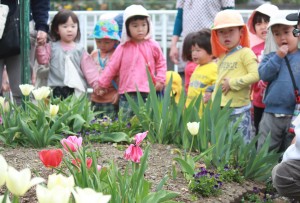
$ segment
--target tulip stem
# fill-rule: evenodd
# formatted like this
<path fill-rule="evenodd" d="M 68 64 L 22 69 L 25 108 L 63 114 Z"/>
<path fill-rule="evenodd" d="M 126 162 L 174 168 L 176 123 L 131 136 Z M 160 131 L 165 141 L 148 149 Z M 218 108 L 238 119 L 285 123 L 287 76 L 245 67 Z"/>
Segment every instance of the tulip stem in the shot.
<path fill-rule="evenodd" d="M 20 201 L 19 200 L 19 196 L 14 195 L 13 198 L 13 199 L 12 203 L 19 203 Z"/>
<path fill-rule="evenodd" d="M 191 153 L 191 151 L 193 146 L 194 138 L 196 136 L 192 136 L 192 140 L 191 145 L 189 152 L 189 156 Z"/>

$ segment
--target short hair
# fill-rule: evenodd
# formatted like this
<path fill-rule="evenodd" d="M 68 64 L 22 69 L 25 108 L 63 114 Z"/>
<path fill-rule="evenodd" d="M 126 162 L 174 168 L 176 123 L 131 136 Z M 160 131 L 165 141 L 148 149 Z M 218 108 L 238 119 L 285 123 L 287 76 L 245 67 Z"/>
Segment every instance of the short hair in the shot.
<path fill-rule="evenodd" d="M 212 53 L 211 40 L 210 42 L 211 34 L 211 30 L 206 28 L 197 32 L 192 39 L 192 46 L 197 45 L 201 48 L 205 50 L 207 53 L 211 55 Z"/>
<path fill-rule="evenodd" d="M 256 32 L 255 28 L 255 24 L 260 23 L 264 20 L 265 22 L 269 22 L 270 20 L 270 16 L 267 15 L 257 11 L 254 15 L 253 18 L 252 24 L 253 28 L 255 31 Z"/>
<path fill-rule="evenodd" d="M 195 35 L 197 35 L 197 32 L 190 32 L 192 33 L 187 34 L 185 38 L 184 39 L 182 49 L 182 60 L 187 61 L 192 61 L 192 57 L 191 50 L 193 44 L 192 40 Z"/>
<path fill-rule="evenodd" d="M 72 21 L 78 25 L 77 32 L 77 36 L 75 37 L 75 41 L 79 41 L 81 36 L 80 29 L 79 21 L 77 16 L 74 12 L 70 10 L 66 10 L 62 9 L 55 15 L 51 23 L 51 27 L 50 34 L 53 41 L 59 41 L 61 38 L 59 34 L 58 33 L 58 29 L 59 25 L 66 23 L 68 20 L 70 16 L 72 20 Z"/>
<path fill-rule="evenodd" d="M 137 15 L 135 16 L 133 16 L 127 19 L 125 24 L 126 28 L 127 35 L 130 37 L 132 37 L 129 29 L 129 25 L 132 21 L 141 20 L 146 20 L 148 28 L 147 33 L 148 34 L 150 29 L 149 26 L 149 21 L 147 19 L 148 17 L 147 16 Z"/>

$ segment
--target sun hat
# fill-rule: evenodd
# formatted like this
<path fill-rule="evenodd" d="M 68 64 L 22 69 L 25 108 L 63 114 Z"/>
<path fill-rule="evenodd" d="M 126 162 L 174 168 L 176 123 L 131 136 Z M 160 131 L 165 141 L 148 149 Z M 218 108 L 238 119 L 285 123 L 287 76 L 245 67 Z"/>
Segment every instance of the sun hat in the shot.
<path fill-rule="evenodd" d="M 290 21 L 286 19 L 287 15 L 286 12 L 282 11 L 278 11 L 273 15 L 271 16 L 270 21 L 268 27 L 268 29 L 277 24 L 287 25 L 292 26 L 297 25 L 297 21 Z"/>
<path fill-rule="evenodd" d="M 254 10 L 248 20 L 247 24 L 250 32 L 254 34 L 256 33 L 253 25 L 253 19 L 256 13 L 259 12 L 268 16 L 271 17 L 271 15 L 272 15 L 278 11 L 278 7 L 269 3 L 265 3 L 261 5 Z"/>
<path fill-rule="evenodd" d="M 286 18 L 287 20 L 292 21 L 298 21 L 300 18 L 300 12 L 296 13 L 292 13 L 287 15 Z"/>
<path fill-rule="evenodd" d="M 228 9 L 229 10 L 225 10 L 218 12 L 214 20 L 214 24 L 211 30 L 211 38 L 212 52 L 215 57 L 218 57 L 227 52 L 229 52 L 227 48 L 220 44 L 217 34 L 216 30 L 224 28 L 233 27 L 242 27 L 243 33 L 240 40 L 240 45 L 243 47 L 250 47 L 249 35 L 247 27 L 244 22 L 241 14 L 237 11 Z"/>
<path fill-rule="evenodd" d="M 172 87 L 171 96 L 175 95 L 175 102 L 178 103 L 179 101 L 182 90 L 182 79 L 181 77 L 177 72 L 173 71 L 167 71 L 166 76 L 166 80 L 165 85 L 167 86 L 172 76 Z"/>
<path fill-rule="evenodd" d="M 92 38 L 99 39 L 110 39 L 120 41 L 120 38 L 118 33 L 119 31 L 118 25 L 116 21 L 112 19 L 107 19 L 103 20 L 99 20 L 96 24 L 94 28 L 93 34 L 91 36 Z"/>

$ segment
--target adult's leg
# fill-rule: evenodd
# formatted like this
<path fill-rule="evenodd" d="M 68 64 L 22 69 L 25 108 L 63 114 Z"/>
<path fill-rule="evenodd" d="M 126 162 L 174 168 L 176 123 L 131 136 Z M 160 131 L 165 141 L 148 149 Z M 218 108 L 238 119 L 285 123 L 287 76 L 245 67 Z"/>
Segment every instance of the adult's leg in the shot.
<path fill-rule="evenodd" d="M 275 166 L 272 171 L 272 179 L 273 185 L 276 189 L 279 194 L 290 198 L 294 198 L 296 200 L 300 200 L 300 160 L 290 160 L 281 163 Z"/>

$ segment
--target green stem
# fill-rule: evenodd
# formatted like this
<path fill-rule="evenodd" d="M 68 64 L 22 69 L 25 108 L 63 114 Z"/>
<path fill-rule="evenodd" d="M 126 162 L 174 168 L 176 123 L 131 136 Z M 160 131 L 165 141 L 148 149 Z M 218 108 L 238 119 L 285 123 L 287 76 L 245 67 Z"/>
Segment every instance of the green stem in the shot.
<path fill-rule="evenodd" d="M 19 196 L 14 195 L 13 198 L 13 199 L 12 203 L 19 203 L 20 201 L 19 200 Z"/>
<path fill-rule="evenodd" d="M 191 146 L 189 152 L 189 156 L 190 154 L 193 146 L 194 138 L 195 136 L 193 134 L 192 139 Z"/>

